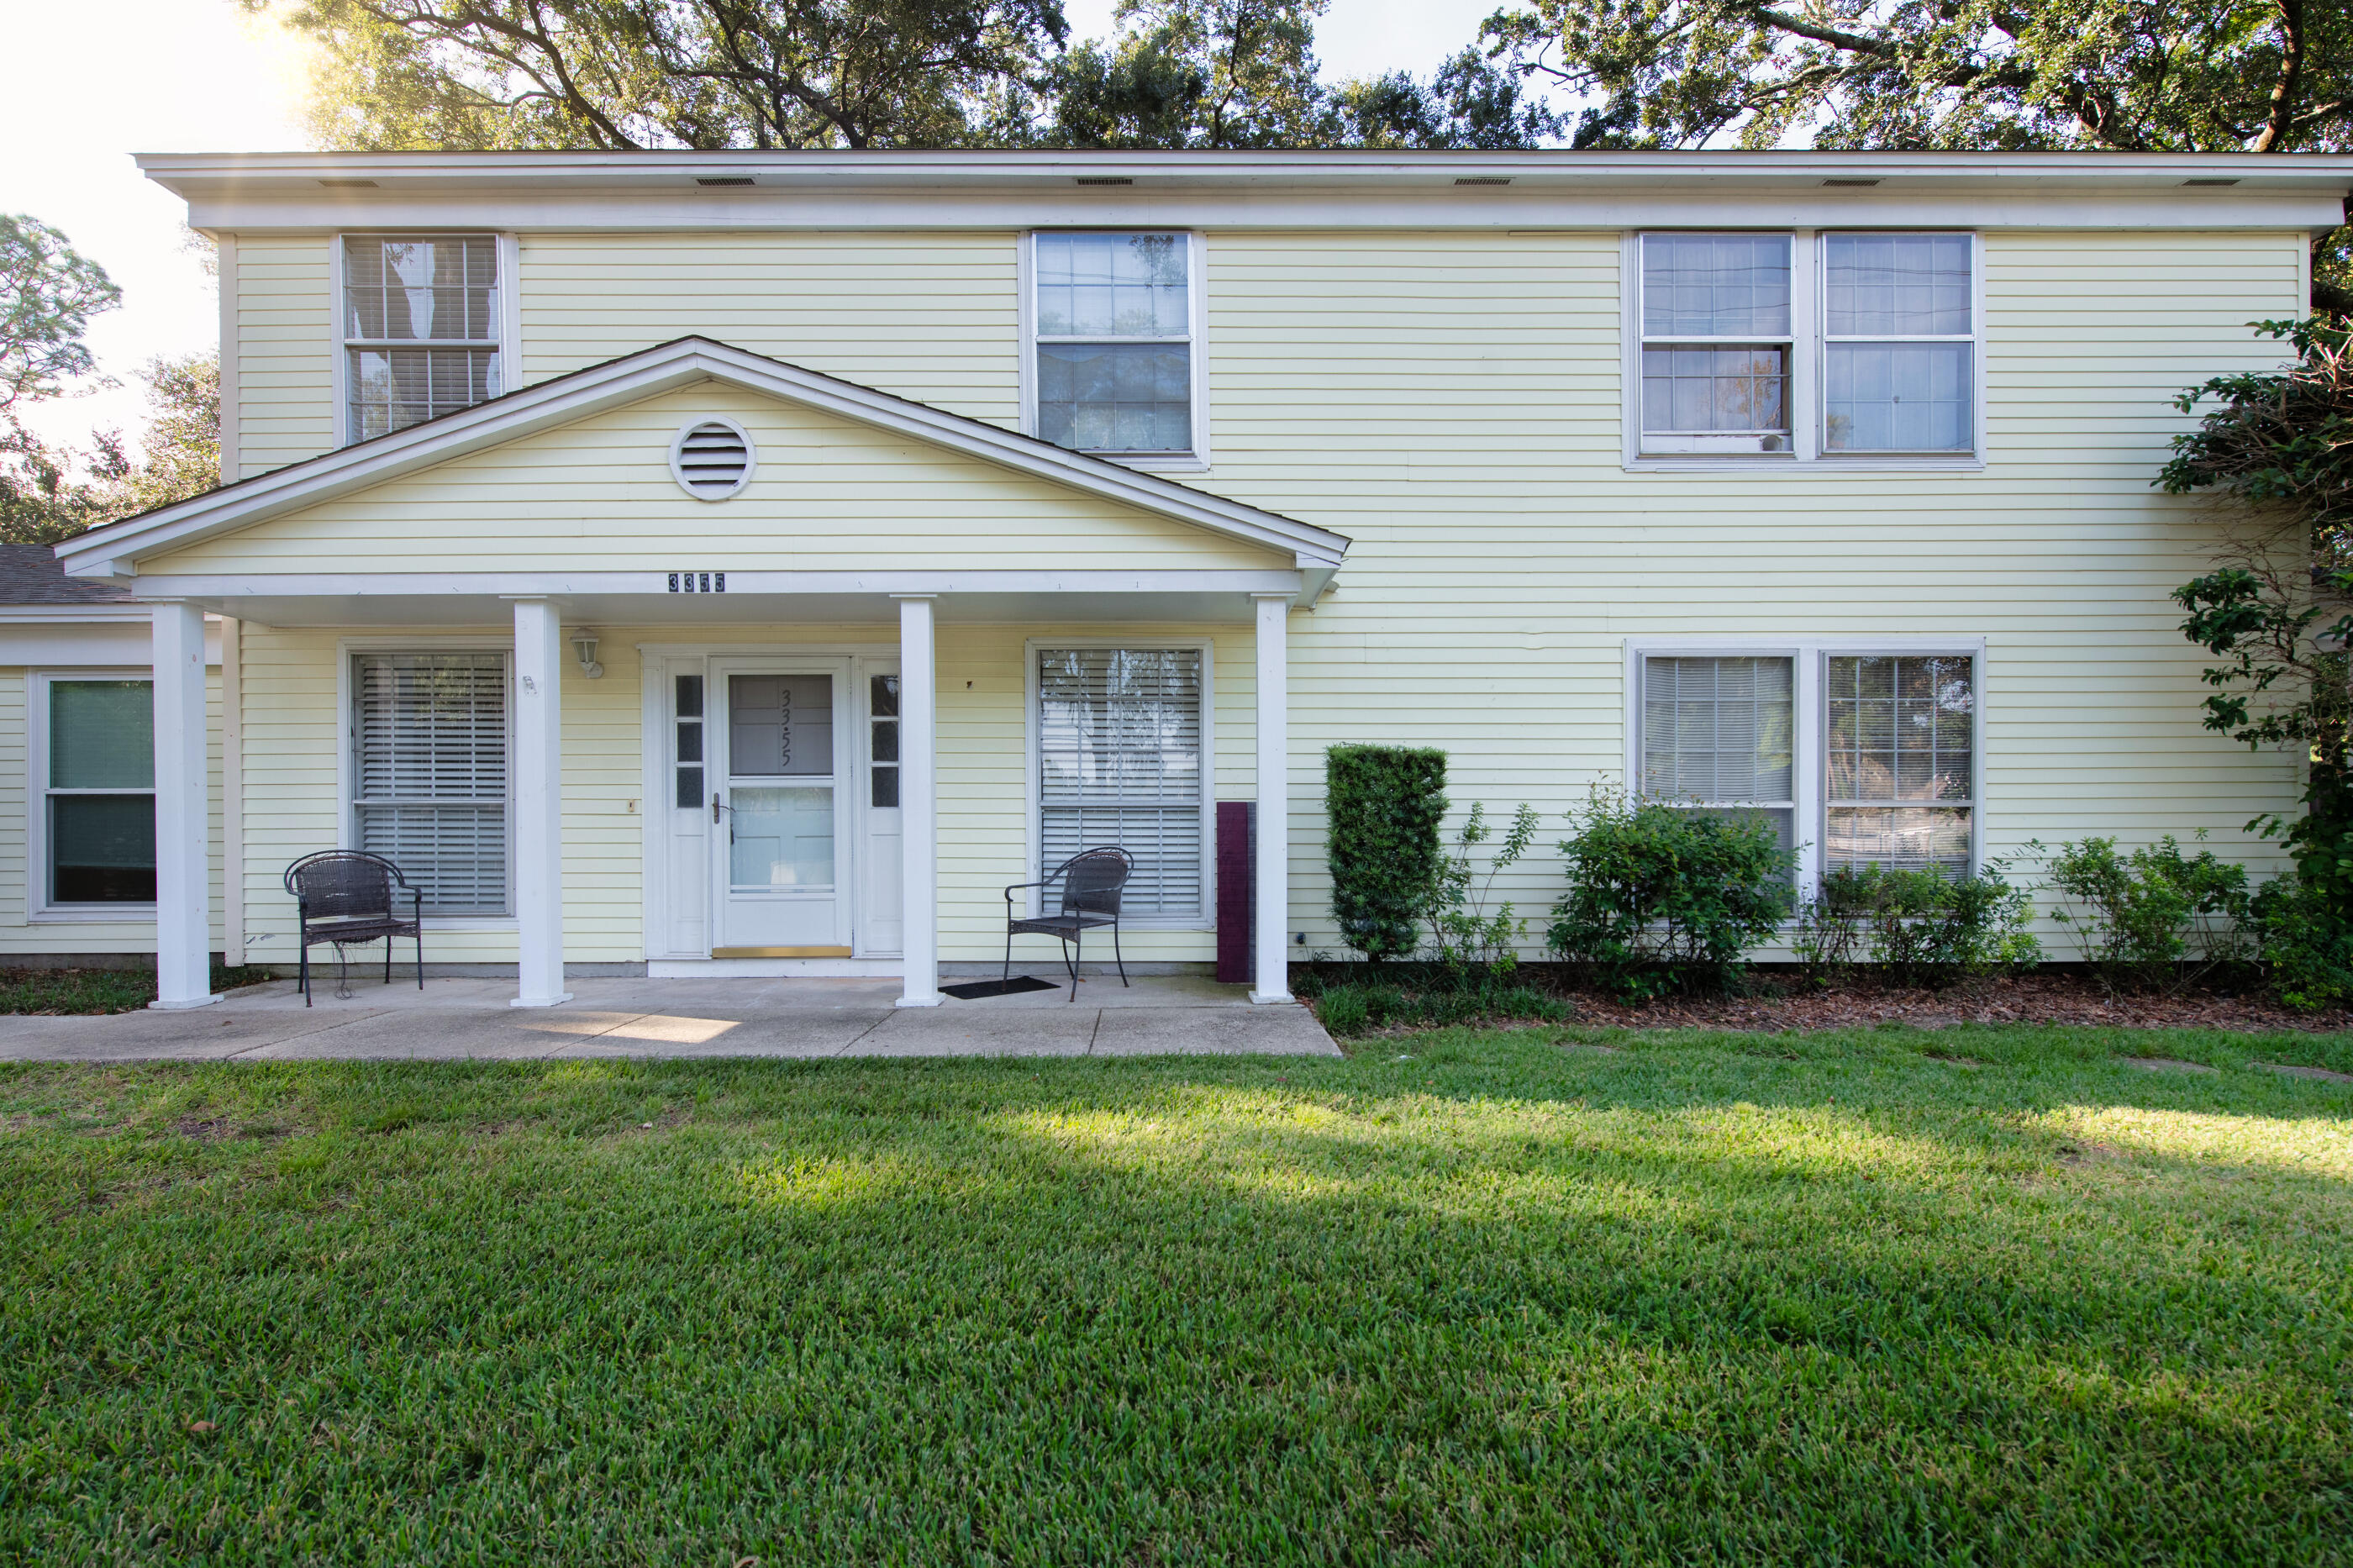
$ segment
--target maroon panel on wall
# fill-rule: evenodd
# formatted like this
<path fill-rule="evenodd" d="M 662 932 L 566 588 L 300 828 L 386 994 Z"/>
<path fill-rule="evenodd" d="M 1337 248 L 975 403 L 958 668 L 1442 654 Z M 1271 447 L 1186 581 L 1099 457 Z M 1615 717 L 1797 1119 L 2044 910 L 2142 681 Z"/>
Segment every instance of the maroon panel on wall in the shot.
<path fill-rule="evenodd" d="M 1254 835 L 1255 802 L 1218 802 L 1216 809 L 1217 981 L 1227 984 L 1249 984 L 1253 980 L 1254 870 Z"/>

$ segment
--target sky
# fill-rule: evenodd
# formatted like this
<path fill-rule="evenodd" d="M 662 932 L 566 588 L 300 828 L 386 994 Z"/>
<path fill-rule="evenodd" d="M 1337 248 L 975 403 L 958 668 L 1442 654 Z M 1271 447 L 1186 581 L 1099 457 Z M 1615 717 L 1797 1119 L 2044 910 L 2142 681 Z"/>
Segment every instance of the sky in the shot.
<path fill-rule="evenodd" d="M 119 428 L 136 438 L 147 414 L 138 371 L 153 358 L 211 349 L 217 341 L 217 294 L 198 256 L 185 247 L 184 205 L 137 174 L 132 153 L 300 150 L 303 46 L 273 26 L 249 18 L 233 0 L 2 0 L 11 45 L 0 67 L 0 210 L 29 215 L 62 231 L 78 250 L 100 263 L 124 292 L 121 306 L 93 320 L 88 340 L 102 371 L 121 384 L 31 408 L 26 420 L 50 440 L 84 447 L 92 428 Z M 1424 72 L 1471 41 L 1498 0 L 1333 0 L 1316 35 L 1326 76 L 1335 80 L 1409 66 Z M 1076 37 L 1109 36 L 1114 0 L 1065 0 Z M 56 63 L 85 57 L 94 19 L 103 17 L 109 64 L 103 71 L 65 70 Z"/>

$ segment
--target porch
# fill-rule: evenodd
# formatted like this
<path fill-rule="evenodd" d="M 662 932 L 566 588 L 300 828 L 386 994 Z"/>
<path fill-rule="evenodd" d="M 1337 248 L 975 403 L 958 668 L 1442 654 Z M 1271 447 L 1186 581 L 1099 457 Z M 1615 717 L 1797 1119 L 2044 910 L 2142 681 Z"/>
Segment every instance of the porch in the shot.
<path fill-rule="evenodd" d="M 885 979 L 573 979 L 571 999 L 542 1011 L 512 1008 L 512 980 L 429 978 L 422 992 L 405 975 L 386 986 L 372 965 L 354 973 L 350 998 L 337 999 L 332 965 L 308 1009 L 290 981 L 234 992 L 211 1007 L 95 1016 L 18 1018 L 0 1040 L 0 1060 L 549 1059 L 613 1058 L 750 1057 L 791 1059 L 955 1057 L 1098 1057 L 1180 1054 L 1339 1055 L 1305 1006 L 1252 1006 L 1246 988 L 1185 975 L 1138 975 L 1124 988 L 1115 976 L 1085 975 L 1074 998 L 1068 986 L 914 1010 L 898 1006 L 899 983 Z"/>

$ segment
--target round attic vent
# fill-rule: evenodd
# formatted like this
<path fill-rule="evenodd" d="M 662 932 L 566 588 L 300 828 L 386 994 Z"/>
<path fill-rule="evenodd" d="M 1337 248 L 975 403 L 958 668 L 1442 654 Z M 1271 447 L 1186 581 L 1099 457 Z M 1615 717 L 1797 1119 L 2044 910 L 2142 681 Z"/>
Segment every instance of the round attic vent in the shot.
<path fill-rule="evenodd" d="M 706 501 L 720 501 L 733 497 L 747 486 L 754 474 L 755 457 L 751 439 L 741 426 L 727 419 L 704 420 L 681 430 L 672 442 L 670 458 L 672 474 L 686 491 Z"/>

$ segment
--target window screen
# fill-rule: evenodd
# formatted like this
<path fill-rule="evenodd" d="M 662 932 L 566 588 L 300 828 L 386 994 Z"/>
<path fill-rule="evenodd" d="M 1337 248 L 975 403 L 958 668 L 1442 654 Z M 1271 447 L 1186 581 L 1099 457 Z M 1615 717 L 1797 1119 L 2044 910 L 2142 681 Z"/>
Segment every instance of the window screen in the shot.
<path fill-rule="evenodd" d="M 1038 434 L 1056 445 L 1090 451 L 1186 452 L 1192 449 L 1192 333 L 1188 237 L 1182 234 L 1040 234 L 1035 238 Z"/>
<path fill-rule="evenodd" d="M 1714 807 L 1739 807 L 1754 811 L 1774 824 L 1784 850 L 1794 845 L 1793 660 L 1786 657 L 1647 657 L 1642 660 L 1641 791 L 1646 796 Z"/>
<path fill-rule="evenodd" d="M 1041 649 L 1039 725 L 1042 877 L 1082 849 L 1110 845 L 1127 849 L 1136 862 L 1122 909 L 1129 916 L 1197 917 L 1203 913 L 1202 834 L 1202 654 L 1197 649 Z"/>
<path fill-rule="evenodd" d="M 1968 236 L 1839 234 L 1824 239 L 1824 448 L 1835 452 L 1946 452 L 1968 450 L 1974 444 L 1971 241 Z"/>
<path fill-rule="evenodd" d="M 348 441 L 366 440 L 501 395 L 497 241 L 491 236 L 416 237 L 369 236 L 343 239 L 343 333 L 348 363 Z"/>
<path fill-rule="evenodd" d="M 1786 236 L 1655 234 L 1641 238 L 1641 392 L 1643 450 L 1656 453 L 1785 452 L 1789 449 L 1788 372 L 1791 345 L 1791 240 Z"/>
<path fill-rule="evenodd" d="M 1971 863 L 1975 801 L 1975 660 L 1967 655 L 1833 656 L 1826 660 L 1826 804 L 1825 868 L 1874 864 L 1914 868 L 1933 867 L 1965 875 Z"/>
<path fill-rule="evenodd" d="M 48 687 L 48 777 L 47 781 L 47 900 L 54 904 L 152 902 L 156 895 L 152 682 L 145 680 L 53 680 Z"/>
<path fill-rule="evenodd" d="M 392 858 L 411 884 L 422 889 L 426 909 L 446 914 L 503 914 L 509 906 L 507 658 L 502 652 L 364 654 L 354 657 L 354 824 L 356 847 Z"/>

